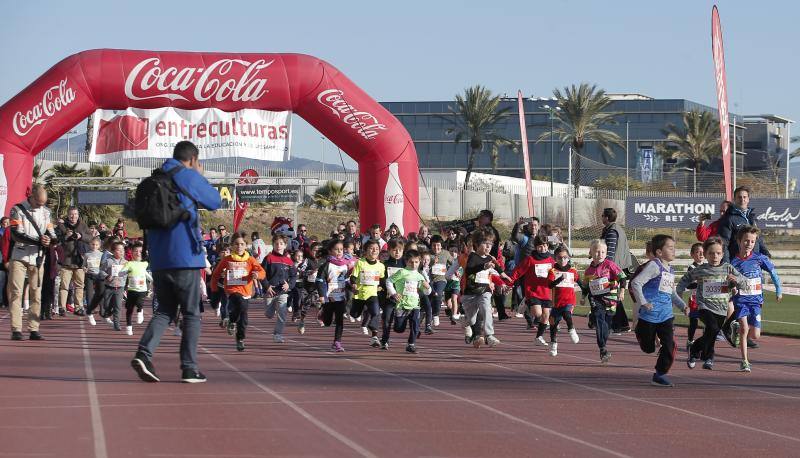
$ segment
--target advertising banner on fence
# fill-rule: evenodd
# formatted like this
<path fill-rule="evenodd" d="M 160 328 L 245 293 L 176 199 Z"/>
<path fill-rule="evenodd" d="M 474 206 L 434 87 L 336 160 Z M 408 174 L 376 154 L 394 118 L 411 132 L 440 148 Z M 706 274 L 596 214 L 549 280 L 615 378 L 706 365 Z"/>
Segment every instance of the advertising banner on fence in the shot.
<path fill-rule="evenodd" d="M 277 112 L 249 109 L 227 112 L 215 108 L 187 110 L 169 107 L 154 109 L 129 108 L 123 111 L 97 109 L 93 116 L 93 135 L 89 158 L 91 162 L 104 162 L 113 160 L 145 157 L 172 158 L 173 147 L 178 141 L 187 140 L 193 142 L 200 151 L 200 159 L 212 159 L 238 156 L 257 160 L 284 161 L 289 159 L 291 113 L 287 111 Z"/>
<path fill-rule="evenodd" d="M 719 207 L 722 199 L 718 198 L 670 197 L 637 197 L 626 198 L 626 206 L 625 225 L 629 228 L 643 227 L 650 228 L 667 228 L 686 229 L 695 228 L 699 221 L 699 215 L 705 213 L 710 214 L 712 221 L 719 218 Z M 754 209 L 754 218 L 758 227 L 764 229 L 795 229 L 800 228 L 800 201 L 791 199 L 752 199 L 749 206 Z"/>
<path fill-rule="evenodd" d="M 299 202 L 300 192 L 300 185 L 283 184 L 273 185 L 254 185 L 238 186 L 236 189 L 237 197 L 240 202 L 251 203 L 294 203 Z"/>

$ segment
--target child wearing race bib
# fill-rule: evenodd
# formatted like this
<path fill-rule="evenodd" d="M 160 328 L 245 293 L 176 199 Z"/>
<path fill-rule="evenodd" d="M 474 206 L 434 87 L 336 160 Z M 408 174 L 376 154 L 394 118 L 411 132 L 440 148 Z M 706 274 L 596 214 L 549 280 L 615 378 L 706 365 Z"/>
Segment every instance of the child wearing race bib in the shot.
<path fill-rule="evenodd" d="M 498 274 L 496 270 L 497 260 L 489 254 L 495 237 L 491 230 L 476 229 L 472 234 L 471 239 L 474 250 L 467 259 L 464 274 L 466 281 L 462 303 L 464 311 L 465 327 L 464 326 L 465 338 L 477 348 L 481 346 L 484 342 L 491 347 L 501 343 L 494 335 L 491 299 L 494 288 L 491 277 Z M 480 319 L 484 323 L 478 333 L 471 328 Z"/>
<path fill-rule="evenodd" d="M 427 294 L 420 294 L 419 298 L 421 307 L 421 312 L 424 311 L 425 317 L 425 327 L 424 331 L 426 335 L 431 335 L 435 333 L 433 329 L 433 310 L 430 292 Z M 421 248 L 417 248 L 415 251 L 418 251 L 420 256 L 420 262 L 419 271 L 423 276 L 425 280 L 429 284 L 431 284 L 431 262 L 432 258 L 425 245 L 420 243 L 418 247 L 421 245 Z"/>
<path fill-rule="evenodd" d="M 224 278 L 221 277 L 216 280 L 216 288 L 211 284 L 213 280 L 209 279 L 209 289 L 211 293 L 209 296 L 209 301 L 212 308 L 220 318 L 219 327 L 224 329 L 227 328 L 230 322 L 228 307 L 228 299 L 224 289 Z M 231 252 L 228 244 L 220 244 L 218 247 L 219 255 L 216 259 L 216 263 L 212 267 L 212 274 L 223 258 L 230 256 Z"/>
<path fill-rule="evenodd" d="M 711 237 L 702 244 L 705 259 L 707 263 L 695 267 L 683 276 L 676 288 L 677 294 L 682 295 L 686 289 L 694 285 L 693 298 L 696 302 L 696 311 L 689 314 L 696 313 L 704 325 L 703 335 L 689 346 L 687 364 L 690 369 L 695 367 L 698 358 L 704 360 L 703 369 L 713 370 L 716 338 L 726 318 L 728 305 L 733 285 L 740 286 L 747 280 L 730 264 L 723 261 L 723 253 L 722 240 L 717 237 Z"/>
<path fill-rule="evenodd" d="M 132 246 L 131 251 L 132 260 L 128 261 L 124 266 L 122 270 L 128 273 L 127 278 L 127 296 L 125 301 L 126 313 L 126 335 L 133 335 L 132 320 L 132 316 L 134 308 L 137 310 L 137 324 L 142 324 L 144 319 L 143 312 L 143 302 L 145 297 L 152 292 L 152 277 L 148 271 L 148 262 L 142 260 L 143 245 L 137 242 Z"/>
<path fill-rule="evenodd" d="M 782 302 L 782 289 L 780 280 L 774 265 L 767 256 L 753 251 L 758 241 L 759 229 L 753 226 L 745 226 L 739 229 L 737 236 L 740 252 L 730 263 L 747 279 L 738 289 L 738 293 L 733 297 L 735 323 L 731 323 L 731 334 L 734 339 L 738 336 L 742 359 L 740 366 L 741 372 L 751 372 L 751 365 L 749 361 L 747 339 L 756 341 L 760 338 L 761 324 L 761 310 L 764 300 L 762 285 L 762 270 L 768 272 L 775 287 L 777 301 Z"/>
<path fill-rule="evenodd" d="M 296 322 L 300 317 L 300 313 L 301 307 L 300 303 L 302 284 L 301 280 L 306 274 L 308 263 L 302 250 L 298 249 L 291 253 L 291 258 L 295 268 L 297 281 L 296 279 L 295 285 L 289 292 L 288 296 L 287 311 L 291 309 L 292 315 L 292 322 Z"/>
<path fill-rule="evenodd" d="M 297 327 L 298 333 L 302 335 L 305 331 L 304 321 L 310 308 L 318 306 L 319 300 L 319 296 L 316 284 L 316 281 L 320 263 L 319 260 L 321 248 L 319 242 L 315 242 L 310 245 L 308 250 L 309 256 L 305 259 L 306 265 L 303 275 L 298 274 L 298 278 L 297 282 L 302 286 L 298 289 L 299 295 L 300 312 Z"/>
<path fill-rule="evenodd" d="M 638 319 L 635 333 L 641 349 L 648 354 L 654 353 L 656 349 L 656 336 L 660 340 L 661 346 L 651 382 L 653 386 L 668 387 L 674 386 L 666 376 L 674 361 L 675 345 L 673 330 L 674 317 L 672 310 L 673 305 L 679 308 L 684 314 L 688 315 L 688 308 L 675 290 L 674 269 L 668 264 L 675 259 L 675 240 L 668 235 L 658 234 L 651 241 L 655 257 L 646 263 L 642 270 L 631 280 L 631 293 L 638 309 Z"/>
<path fill-rule="evenodd" d="M 364 256 L 356 262 L 349 280 L 354 291 L 353 304 L 351 311 L 352 315 L 357 318 L 363 314 L 362 327 L 363 334 L 371 334 L 370 345 L 375 348 L 380 347 L 380 340 L 378 336 L 378 332 L 380 317 L 380 305 L 378 297 L 378 291 L 380 284 L 386 273 L 386 267 L 377 259 L 380 252 L 379 242 L 372 240 L 368 240 L 363 247 Z"/>
<path fill-rule="evenodd" d="M 86 310 L 87 319 L 91 326 L 96 326 L 96 321 L 93 312 L 99 301 L 103 296 L 104 292 L 104 284 L 99 274 L 103 253 L 100 249 L 101 243 L 100 238 L 96 237 L 89 242 L 90 250 L 84 255 L 83 267 L 86 271 L 85 278 L 85 285 L 86 289 L 85 296 L 88 306 Z M 96 297 L 98 301 L 94 301 Z"/>
<path fill-rule="evenodd" d="M 527 306 L 525 312 L 530 318 L 532 307 L 533 314 L 538 323 L 536 342 L 540 345 L 547 347 L 548 343 L 544 340 L 544 335 L 549 319 L 552 306 L 552 293 L 549 276 L 555 262 L 549 251 L 548 241 L 545 236 L 537 235 L 534 239 L 534 251 L 517 265 L 510 276 L 508 286 L 513 287 L 515 282 L 522 277 L 524 282 L 524 295 Z"/>
<path fill-rule="evenodd" d="M 384 276 L 381 282 L 381 290 L 379 290 L 379 300 L 381 304 L 382 312 L 382 325 L 381 350 L 388 350 L 391 330 L 397 304 L 395 298 L 387 295 L 387 280 L 397 272 L 405 268 L 405 262 L 403 256 L 405 246 L 404 242 L 399 239 L 392 239 L 387 243 L 388 251 L 388 257 L 383 263 L 386 269 Z"/>
<path fill-rule="evenodd" d="M 276 317 L 275 327 L 273 333 L 273 343 L 284 343 L 283 331 L 287 317 L 288 292 L 295 286 L 297 274 L 293 261 L 286 251 L 288 240 L 285 235 L 276 235 L 272 237 L 273 245 L 273 251 L 262 261 L 262 266 L 267 276 L 262 282 L 264 293 L 266 298 L 265 309 L 265 316 L 270 319 Z"/>
<path fill-rule="evenodd" d="M 447 304 L 447 311 L 452 325 L 456 325 L 461 316 L 459 311 L 462 282 L 466 261 L 471 250 L 471 244 L 466 244 L 461 240 L 447 248 L 454 260 L 447 272 L 445 277 L 447 281 L 445 288 L 445 300 Z"/>
<path fill-rule="evenodd" d="M 700 315 L 696 298 L 696 294 L 697 284 L 691 283 L 685 287 L 692 291 L 688 304 L 689 310 L 689 323 L 687 335 L 687 353 L 690 353 L 689 349 L 693 343 L 695 334 L 698 327 Z M 703 243 L 694 243 L 690 249 L 690 255 L 693 261 L 688 267 L 687 272 L 705 263 Z M 679 296 L 683 292 L 678 292 Z"/>
<path fill-rule="evenodd" d="M 127 272 L 122 270 L 126 262 L 124 255 L 124 243 L 117 241 L 112 244 L 111 248 L 112 256 L 104 260 L 99 275 L 103 280 L 105 284 L 105 288 L 103 302 L 107 310 L 103 315 L 107 316 L 106 321 L 113 325 L 114 331 L 120 331 L 119 320 L 120 310 L 122 306 L 125 283 Z M 113 314 L 113 319 L 107 317 Z"/>
<path fill-rule="evenodd" d="M 420 309 L 420 294 L 426 295 L 430 293 L 430 284 L 419 270 L 421 262 L 421 254 L 415 250 L 409 250 L 404 254 L 405 268 L 399 270 L 387 279 L 386 283 L 388 296 L 396 302 L 393 330 L 399 333 L 405 332 L 408 323 L 409 333 L 406 351 L 410 353 L 417 353 L 415 342 L 419 331 Z"/>
<path fill-rule="evenodd" d="M 550 335 L 551 339 L 550 356 L 557 356 L 558 352 L 557 336 L 559 323 L 563 318 L 567 326 L 571 341 L 576 344 L 580 341 L 572 319 L 572 311 L 576 303 L 575 286 L 580 284 L 579 272 L 571 265 L 569 250 L 564 245 L 560 245 L 554 252 L 556 265 L 550 271 L 548 275 L 549 285 L 552 289 L 553 299 L 553 307 L 550 314 Z"/>
<path fill-rule="evenodd" d="M 245 347 L 244 342 L 248 320 L 249 301 L 253 294 L 255 282 L 265 279 L 266 272 L 256 259 L 247 252 L 247 243 L 244 233 L 237 233 L 231 239 L 232 253 L 221 260 L 212 273 L 211 282 L 210 281 L 212 292 L 217 292 L 220 278 L 224 278 L 224 292 L 227 296 L 229 319 L 227 329 L 229 335 L 235 335 L 237 351 L 244 351 Z"/>
<path fill-rule="evenodd" d="M 449 251 L 443 249 L 443 242 L 442 237 L 438 235 L 434 235 L 431 239 L 431 266 L 430 268 L 432 292 L 430 295 L 432 314 L 432 324 L 435 328 L 439 326 L 439 314 L 444 300 L 445 290 L 447 283 L 447 273 L 453 263 L 453 257 Z"/>
<path fill-rule="evenodd" d="M 329 257 L 319 268 L 316 280 L 319 296 L 323 302 L 322 309 L 318 314 L 318 318 L 326 328 L 335 322 L 334 341 L 330 349 L 336 352 L 343 352 L 344 348 L 341 343 L 343 333 L 344 319 L 346 304 L 346 292 L 349 268 L 348 262 L 344 257 L 343 243 L 338 240 L 331 240 L 328 250 Z"/>
<path fill-rule="evenodd" d="M 582 292 L 581 305 L 585 304 L 588 295 L 591 313 L 595 319 L 595 327 L 597 344 L 600 352 L 601 362 L 604 364 L 610 362 L 611 354 L 606 347 L 611 327 L 612 319 L 618 306 L 624 298 L 624 291 L 626 278 L 624 272 L 611 260 L 606 258 L 607 247 L 604 241 L 600 239 L 596 239 L 591 242 L 589 252 L 591 261 L 584 274 L 583 280 L 580 284 Z"/>

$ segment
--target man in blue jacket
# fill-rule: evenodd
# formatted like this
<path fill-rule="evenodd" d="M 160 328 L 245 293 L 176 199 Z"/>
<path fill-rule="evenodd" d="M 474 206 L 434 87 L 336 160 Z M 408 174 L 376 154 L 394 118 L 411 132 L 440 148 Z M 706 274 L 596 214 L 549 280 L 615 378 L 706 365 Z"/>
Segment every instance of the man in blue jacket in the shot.
<path fill-rule="evenodd" d="M 726 212 L 719 221 L 718 232 L 719 237 L 723 239 L 723 256 L 725 261 L 729 262 L 733 260 L 739 252 L 739 248 L 736 239 L 736 235 L 739 229 L 744 226 L 756 226 L 753 213 L 753 209 L 748 207 L 750 198 L 750 189 L 745 186 L 739 186 L 734 191 L 734 205 L 729 205 Z M 759 236 L 753 251 L 771 258 L 771 254 L 767 248 L 762 237 Z"/>
<path fill-rule="evenodd" d="M 206 377 L 197 369 L 197 347 L 200 331 L 200 270 L 206 267 L 198 215 L 198 206 L 214 211 L 222 205 L 219 194 L 202 175 L 203 171 L 197 147 L 189 141 L 181 141 L 174 146 L 173 158 L 166 160 L 162 167 L 165 172 L 177 167 L 183 168 L 173 176 L 181 204 L 189 212 L 189 217 L 169 229 L 153 229 L 146 232 L 150 267 L 153 273 L 154 291 L 159 304 L 138 345 L 138 350 L 131 364 L 141 379 L 148 382 L 160 382 L 151 362 L 154 353 L 164 332 L 180 310 L 183 326 L 180 348 L 182 381 L 186 383 L 205 383 Z"/>

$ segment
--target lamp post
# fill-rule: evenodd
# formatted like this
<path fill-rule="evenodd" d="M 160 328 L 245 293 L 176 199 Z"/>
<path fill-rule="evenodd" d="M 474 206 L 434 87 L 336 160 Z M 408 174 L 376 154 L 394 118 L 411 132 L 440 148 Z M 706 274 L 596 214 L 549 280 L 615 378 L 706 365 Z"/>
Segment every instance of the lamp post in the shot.
<path fill-rule="evenodd" d="M 550 196 L 554 197 L 554 137 L 554 122 L 557 117 L 556 113 L 561 111 L 561 108 L 557 106 L 552 107 L 548 104 L 538 107 L 547 111 L 549 116 L 550 124 Z M 554 98 L 551 101 L 555 102 L 558 100 Z"/>
<path fill-rule="evenodd" d="M 693 193 L 696 194 L 697 190 L 696 183 L 697 185 L 696 178 L 696 172 L 697 172 L 695 168 L 683 167 L 679 170 L 688 171 L 689 171 L 693 173 Z"/>
<path fill-rule="evenodd" d="M 325 141 L 325 137 L 321 135 L 321 145 L 322 165 L 322 170 L 323 178 L 324 180 L 325 166 L 325 147 L 324 149 Z"/>

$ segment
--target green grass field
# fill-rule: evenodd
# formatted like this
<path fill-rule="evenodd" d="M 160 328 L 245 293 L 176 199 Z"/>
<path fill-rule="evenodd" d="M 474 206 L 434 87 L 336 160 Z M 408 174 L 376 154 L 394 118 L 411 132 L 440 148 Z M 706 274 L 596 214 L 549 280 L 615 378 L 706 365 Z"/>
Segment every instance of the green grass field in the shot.
<path fill-rule="evenodd" d="M 766 303 L 762 309 L 762 334 L 785 336 L 798 338 L 800 336 L 800 296 L 795 296 L 785 295 L 781 303 L 778 303 L 775 298 L 774 292 L 766 292 Z M 688 326 L 688 319 L 675 309 L 676 324 L 680 326 Z M 632 317 L 632 303 L 626 296 L 625 305 L 629 317 Z M 588 312 L 588 307 L 576 306 L 576 313 L 585 316 Z"/>

